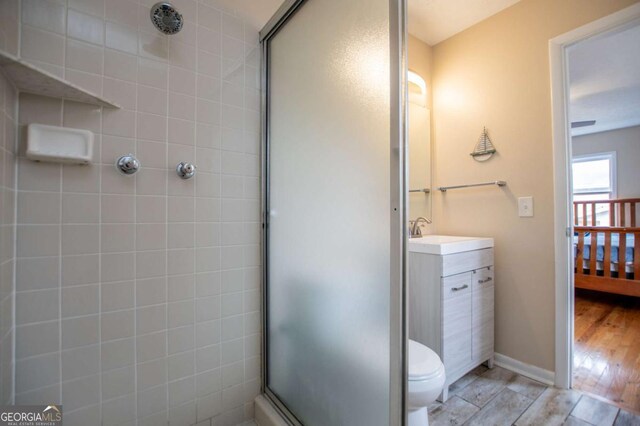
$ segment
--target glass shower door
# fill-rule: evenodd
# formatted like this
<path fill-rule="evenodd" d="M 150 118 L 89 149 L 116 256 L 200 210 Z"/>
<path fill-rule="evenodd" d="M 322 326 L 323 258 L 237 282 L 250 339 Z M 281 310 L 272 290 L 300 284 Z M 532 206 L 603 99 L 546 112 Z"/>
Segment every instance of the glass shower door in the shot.
<path fill-rule="evenodd" d="M 402 424 L 404 370 L 403 351 L 403 259 L 404 187 L 401 84 L 402 2 L 385 0 L 309 0 L 292 4 L 278 25 L 270 24 L 262 31 L 266 90 L 264 165 L 265 244 L 265 392 L 298 422 L 307 425 L 377 425 Z"/>

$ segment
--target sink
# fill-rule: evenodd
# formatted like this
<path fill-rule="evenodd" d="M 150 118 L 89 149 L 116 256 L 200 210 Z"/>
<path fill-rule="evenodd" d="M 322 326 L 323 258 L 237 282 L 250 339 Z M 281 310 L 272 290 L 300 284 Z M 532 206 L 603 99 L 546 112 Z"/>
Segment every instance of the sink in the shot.
<path fill-rule="evenodd" d="M 413 252 L 439 255 L 443 255 L 494 247 L 494 242 L 492 238 L 460 236 L 432 235 L 428 235 L 420 238 L 412 238 L 408 240 L 408 251 Z"/>

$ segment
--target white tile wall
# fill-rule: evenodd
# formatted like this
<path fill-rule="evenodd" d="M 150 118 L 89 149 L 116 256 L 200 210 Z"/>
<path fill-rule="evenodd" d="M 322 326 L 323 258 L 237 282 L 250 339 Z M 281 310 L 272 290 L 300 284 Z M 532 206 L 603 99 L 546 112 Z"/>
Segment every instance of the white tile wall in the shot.
<path fill-rule="evenodd" d="M 18 55 L 19 51 L 20 35 L 19 22 L 20 24 L 20 9 L 19 0 L 4 0 L 0 2 L 0 49 L 8 52 L 14 55 Z"/>
<path fill-rule="evenodd" d="M 239 424 L 253 417 L 253 399 L 260 390 L 259 333 L 259 112 L 257 32 L 231 11 L 218 7 L 215 0 L 174 0 L 186 19 L 183 31 L 174 36 L 163 36 L 152 27 L 148 17 L 152 0 L 22 0 L 22 56 L 82 86 L 114 100 L 124 108 L 113 110 L 26 94 L 19 96 L 19 124 L 40 123 L 89 129 L 96 133 L 94 164 L 87 166 L 34 163 L 22 157 L 18 159 L 16 290 L 16 403 L 63 403 L 66 425 L 150 425 Z M 118 156 L 133 152 L 143 164 L 138 174 L 129 177 L 118 174 L 113 165 Z M 174 170 L 180 160 L 199 165 L 195 179 L 180 180 Z"/>
<path fill-rule="evenodd" d="M 15 295 L 14 278 L 15 252 L 14 248 L 15 224 L 15 162 L 14 149 L 16 140 L 17 126 L 16 114 L 17 94 L 0 73 L 0 404 L 8 404 L 13 401 L 14 341 L 15 326 L 14 315 L 14 299 Z M 50 314 L 43 305 L 43 301 L 33 299 L 33 306 L 39 306 L 43 309 L 33 314 L 45 318 Z M 34 220 L 40 219 L 40 215 L 34 214 Z"/>
<path fill-rule="evenodd" d="M 15 211 L 16 205 L 15 152 L 17 128 L 17 94 L 5 78 L 0 73 L 0 404 L 9 404 L 13 402 L 14 390 L 14 375 L 15 301 L 15 281 L 14 277 L 15 257 Z M 17 56 L 19 48 L 19 0 L 2 0 L 0 4 L 0 48 Z M 39 304 L 40 300 L 34 300 L 34 304 Z"/>

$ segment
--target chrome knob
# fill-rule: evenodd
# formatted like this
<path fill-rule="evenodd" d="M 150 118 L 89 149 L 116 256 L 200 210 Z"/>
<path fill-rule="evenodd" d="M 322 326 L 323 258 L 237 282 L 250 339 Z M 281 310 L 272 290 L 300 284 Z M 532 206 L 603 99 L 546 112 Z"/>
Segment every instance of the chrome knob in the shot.
<path fill-rule="evenodd" d="M 176 171 L 179 177 L 183 179 L 189 179 L 193 177 L 196 173 L 196 166 L 191 163 L 181 162 L 176 167 Z"/>
<path fill-rule="evenodd" d="M 140 163 L 132 154 L 128 154 L 119 158 L 116 163 L 117 170 L 124 174 L 128 175 L 132 175 L 138 171 L 140 167 Z"/>

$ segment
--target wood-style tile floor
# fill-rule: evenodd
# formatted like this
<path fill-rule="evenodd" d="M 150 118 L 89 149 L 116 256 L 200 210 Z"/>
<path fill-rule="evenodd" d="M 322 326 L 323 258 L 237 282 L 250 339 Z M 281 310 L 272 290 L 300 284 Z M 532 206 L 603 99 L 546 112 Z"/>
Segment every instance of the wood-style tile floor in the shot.
<path fill-rule="evenodd" d="M 575 299 L 574 384 L 574 388 L 600 397 L 636 412 L 640 412 L 640 298 L 616 295 L 577 289 Z"/>
<path fill-rule="evenodd" d="M 499 367 L 489 370 L 485 367 L 479 367 L 450 386 L 450 397 L 445 404 L 436 402 L 429 407 L 429 421 L 431 426 L 471 425 L 488 426 L 530 425 L 543 426 L 565 425 L 572 426 L 621 426 L 640 425 L 640 417 L 630 412 L 607 403 L 576 390 L 562 390 L 550 387 Z"/>

